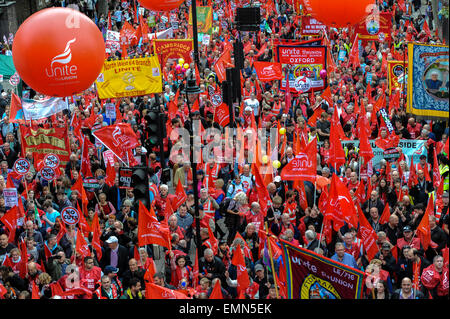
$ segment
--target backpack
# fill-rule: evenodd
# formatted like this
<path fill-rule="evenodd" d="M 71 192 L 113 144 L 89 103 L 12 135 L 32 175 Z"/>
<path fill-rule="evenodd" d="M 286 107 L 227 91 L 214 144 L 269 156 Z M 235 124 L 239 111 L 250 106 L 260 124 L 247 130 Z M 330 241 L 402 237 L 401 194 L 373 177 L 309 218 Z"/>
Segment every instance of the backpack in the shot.
<path fill-rule="evenodd" d="M 233 199 L 229 198 L 225 198 L 219 205 L 219 212 L 221 216 L 225 216 L 231 200 Z"/>

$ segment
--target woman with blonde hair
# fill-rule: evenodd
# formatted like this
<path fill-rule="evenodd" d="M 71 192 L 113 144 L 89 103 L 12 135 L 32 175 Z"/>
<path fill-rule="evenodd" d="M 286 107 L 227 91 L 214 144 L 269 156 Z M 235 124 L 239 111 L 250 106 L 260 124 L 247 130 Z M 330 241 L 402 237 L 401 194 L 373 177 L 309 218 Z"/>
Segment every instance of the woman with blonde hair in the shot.
<path fill-rule="evenodd" d="M 243 192 L 238 192 L 230 201 L 226 210 L 225 217 L 225 224 L 228 230 L 227 242 L 230 246 L 242 221 L 242 216 L 247 212 L 248 208 L 248 200 L 246 194 Z"/>

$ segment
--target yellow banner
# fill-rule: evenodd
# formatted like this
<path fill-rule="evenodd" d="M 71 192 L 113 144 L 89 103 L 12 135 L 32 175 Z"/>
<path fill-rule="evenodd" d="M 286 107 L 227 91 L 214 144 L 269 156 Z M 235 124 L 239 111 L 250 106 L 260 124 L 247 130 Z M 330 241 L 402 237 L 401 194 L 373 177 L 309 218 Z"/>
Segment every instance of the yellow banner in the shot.
<path fill-rule="evenodd" d="M 143 58 L 109 61 L 105 61 L 102 71 L 96 81 L 96 85 L 98 93 L 100 99 L 127 97 L 147 95 L 153 93 L 162 93 L 162 78 L 160 65 L 157 56 L 152 56 Z"/>

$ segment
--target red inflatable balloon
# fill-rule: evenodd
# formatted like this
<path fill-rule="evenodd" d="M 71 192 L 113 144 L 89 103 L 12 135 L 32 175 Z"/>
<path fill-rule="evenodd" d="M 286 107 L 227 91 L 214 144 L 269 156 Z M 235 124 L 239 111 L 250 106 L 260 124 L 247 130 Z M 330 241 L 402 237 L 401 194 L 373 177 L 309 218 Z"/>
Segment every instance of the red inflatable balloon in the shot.
<path fill-rule="evenodd" d="M 138 0 L 139 2 L 143 7 L 153 11 L 169 11 L 177 8 L 185 1 L 183 0 Z"/>
<path fill-rule="evenodd" d="M 89 88 L 96 79 L 101 71 L 105 58 L 105 46 L 102 34 L 96 25 L 85 15 L 75 10 L 67 8 L 48 8 L 40 11 L 28 17 L 19 28 L 15 36 L 12 49 L 13 61 L 16 69 L 23 81 L 36 91 L 51 96 L 64 97 L 79 93 Z"/>
<path fill-rule="evenodd" d="M 346 27 L 349 25 L 354 25 L 360 22 L 367 15 L 372 12 L 372 9 L 375 2 L 374 0 L 359 0 L 355 1 L 343 0 L 309 0 L 309 7 L 311 14 L 318 20 L 328 26 L 337 28 Z"/>

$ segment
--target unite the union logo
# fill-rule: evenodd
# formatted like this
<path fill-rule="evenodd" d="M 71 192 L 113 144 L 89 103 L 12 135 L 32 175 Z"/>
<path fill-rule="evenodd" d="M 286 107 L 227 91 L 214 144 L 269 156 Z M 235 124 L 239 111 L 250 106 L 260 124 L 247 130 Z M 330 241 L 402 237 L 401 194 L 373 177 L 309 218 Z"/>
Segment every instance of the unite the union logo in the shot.
<path fill-rule="evenodd" d="M 76 65 L 68 65 L 72 60 L 72 51 L 70 47 L 72 43 L 76 42 L 76 37 L 67 42 L 63 53 L 57 55 L 53 57 L 50 64 L 50 68 L 46 68 L 45 71 L 48 78 L 54 78 L 59 81 L 77 79 L 77 71 L 78 69 Z"/>

